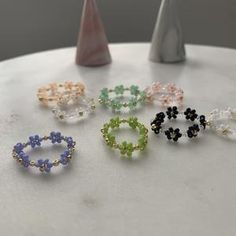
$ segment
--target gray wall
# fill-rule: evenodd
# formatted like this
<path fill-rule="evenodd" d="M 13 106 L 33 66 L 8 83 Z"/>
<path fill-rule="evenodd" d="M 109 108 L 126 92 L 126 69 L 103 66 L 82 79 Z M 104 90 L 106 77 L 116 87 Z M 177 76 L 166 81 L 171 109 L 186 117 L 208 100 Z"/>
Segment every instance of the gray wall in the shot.
<path fill-rule="evenodd" d="M 0 60 L 10 58 L 15 56 L 33 52 L 61 47 L 73 46 L 76 42 L 82 5 L 82 0 L 0 0 Z M 236 0 L 181 0 L 180 11 L 187 43 L 205 44 L 232 47 L 236 48 Z M 151 37 L 152 32 L 161 0 L 97 0 L 107 32 L 108 37 L 111 42 L 142 41 L 149 41 Z"/>

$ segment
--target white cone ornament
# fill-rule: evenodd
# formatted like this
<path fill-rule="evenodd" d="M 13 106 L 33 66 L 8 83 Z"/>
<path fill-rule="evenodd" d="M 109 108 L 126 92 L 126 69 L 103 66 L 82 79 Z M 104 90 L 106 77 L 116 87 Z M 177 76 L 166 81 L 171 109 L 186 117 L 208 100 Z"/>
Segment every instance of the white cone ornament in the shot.
<path fill-rule="evenodd" d="M 100 66 L 111 63 L 111 57 L 108 46 L 108 42 L 98 8 L 96 4 L 96 0 L 84 0 L 84 4 L 83 9 L 81 20 L 80 29 L 77 47 L 76 60 L 76 64 L 84 66 Z"/>
<path fill-rule="evenodd" d="M 178 0 L 162 0 L 161 6 L 159 12 L 157 22 L 154 31 L 150 50 L 149 59 L 154 62 L 167 63 L 173 63 L 180 62 L 185 60 L 185 50 L 184 39 L 181 24 L 178 15 Z"/>

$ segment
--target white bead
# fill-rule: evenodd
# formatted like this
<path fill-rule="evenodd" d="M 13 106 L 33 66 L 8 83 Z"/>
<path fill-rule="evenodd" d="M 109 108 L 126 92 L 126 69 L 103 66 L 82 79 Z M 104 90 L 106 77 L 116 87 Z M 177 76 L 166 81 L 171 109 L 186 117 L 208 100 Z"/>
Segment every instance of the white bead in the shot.
<path fill-rule="evenodd" d="M 77 119 L 79 120 L 87 116 L 92 112 L 95 110 L 93 109 L 95 105 L 94 99 L 88 97 L 84 95 L 80 95 L 82 96 L 66 96 L 62 97 L 55 107 L 51 110 L 57 119 L 62 120 Z M 74 107 L 70 109 L 71 104 Z"/>
<path fill-rule="evenodd" d="M 217 134 L 229 137 L 236 134 L 236 131 L 231 128 L 229 124 L 229 121 L 233 119 L 236 119 L 236 109 L 228 108 L 226 110 L 222 110 L 216 109 L 211 112 L 209 117 L 208 118 L 209 125 L 211 129 L 215 130 Z"/>

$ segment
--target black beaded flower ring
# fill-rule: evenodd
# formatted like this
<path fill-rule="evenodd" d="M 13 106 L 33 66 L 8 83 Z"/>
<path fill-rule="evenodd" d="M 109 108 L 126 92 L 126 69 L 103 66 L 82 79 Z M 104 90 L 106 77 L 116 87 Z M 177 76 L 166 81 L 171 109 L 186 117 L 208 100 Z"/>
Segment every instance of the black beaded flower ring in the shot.
<path fill-rule="evenodd" d="M 164 133 L 166 136 L 168 140 L 172 140 L 176 143 L 180 138 L 185 137 L 187 137 L 191 139 L 197 137 L 201 129 L 205 129 L 207 123 L 206 119 L 204 115 L 200 115 L 200 117 L 197 113 L 195 109 L 187 108 L 185 112 L 182 113 L 177 110 L 179 109 L 175 106 L 173 107 L 168 107 L 166 112 L 165 113 L 163 112 L 157 113 L 155 118 L 151 123 L 151 128 L 155 134 Z M 172 127 L 165 129 L 164 126 L 166 116 L 169 120 L 173 119 L 177 119 L 179 116 L 183 116 L 188 121 L 193 121 L 191 122 L 197 121 L 193 125 L 188 127 L 187 131 L 183 132 L 178 128 L 175 129 Z"/>

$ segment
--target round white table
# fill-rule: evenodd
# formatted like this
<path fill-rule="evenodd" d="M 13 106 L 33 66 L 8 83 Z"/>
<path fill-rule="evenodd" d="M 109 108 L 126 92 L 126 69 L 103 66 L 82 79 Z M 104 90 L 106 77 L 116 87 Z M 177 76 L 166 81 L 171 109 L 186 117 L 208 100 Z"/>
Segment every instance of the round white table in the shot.
<path fill-rule="evenodd" d="M 39 105 L 36 96 L 37 87 L 55 81 L 82 81 L 96 98 L 101 88 L 122 84 L 128 85 L 136 84 L 143 88 L 155 81 L 174 82 L 185 91 L 184 105 L 196 108 L 199 113 L 207 114 L 214 108 L 236 107 L 236 50 L 201 46 L 187 46 L 187 62 L 180 64 L 156 64 L 147 60 L 149 44 L 114 44 L 110 46 L 114 63 L 103 67 L 93 68 L 80 67 L 74 64 L 75 48 L 69 48 L 49 51 L 21 57 L 0 63 L 0 139 L 0 235 L 35 236 L 48 235 L 52 236 L 77 235 L 122 235 L 203 236 L 235 236 L 236 230 L 235 220 L 236 216 L 236 190 L 235 186 L 236 174 L 236 142 L 222 138 L 209 131 L 194 141 L 176 144 L 170 143 L 163 137 L 157 137 L 149 131 L 149 143 L 146 150 L 137 159 L 131 160 L 121 159 L 118 152 L 109 149 L 104 143 L 100 133 L 100 127 L 114 114 L 98 106 L 95 114 L 85 121 L 72 124 L 61 123 L 54 119 L 50 111 Z M 71 165 L 63 169 L 59 169 L 49 175 L 29 171 L 22 168 L 11 158 L 12 146 L 19 141 L 26 141 L 30 134 L 47 134 L 53 130 L 58 130 L 75 138 L 78 143 L 78 148 Z M 146 106 L 134 113 L 148 128 L 150 120 L 161 108 L 157 106 Z M 59 153 L 60 150 L 47 149 L 42 151 L 42 155 Z"/>

